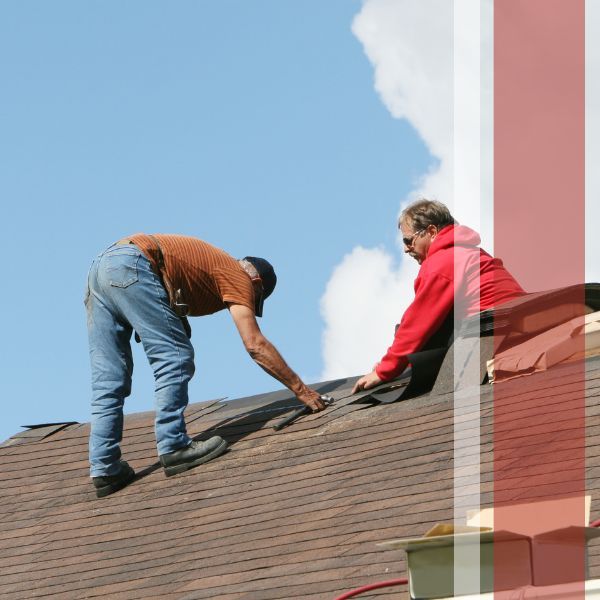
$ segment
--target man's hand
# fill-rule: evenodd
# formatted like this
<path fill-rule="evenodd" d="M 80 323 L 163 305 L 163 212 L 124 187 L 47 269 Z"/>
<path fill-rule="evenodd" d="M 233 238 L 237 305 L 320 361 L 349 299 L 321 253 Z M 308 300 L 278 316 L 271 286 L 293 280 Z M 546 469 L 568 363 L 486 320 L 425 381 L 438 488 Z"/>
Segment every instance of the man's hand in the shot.
<path fill-rule="evenodd" d="M 317 392 L 307 387 L 300 378 L 286 363 L 277 350 L 263 335 L 256 321 L 254 311 L 245 306 L 237 304 L 229 304 L 228 307 L 246 349 L 254 361 L 264 370 L 291 390 L 297 398 L 314 412 L 325 409 L 325 405 Z"/>
<path fill-rule="evenodd" d="M 315 391 L 310 388 L 306 387 L 304 392 L 296 394 L 296 397 L 307 406 L 314 412 L 322 411 L 326 406 L 321 399 L 319 394 Z"/>
<path fill-rule="evenodd" d="M 352 395 L 359 391 L 369 389 L 375 387 L 382 382 L 374 369 L 372 372 L 360 378 L 355 384 L 352 390 Z"/>

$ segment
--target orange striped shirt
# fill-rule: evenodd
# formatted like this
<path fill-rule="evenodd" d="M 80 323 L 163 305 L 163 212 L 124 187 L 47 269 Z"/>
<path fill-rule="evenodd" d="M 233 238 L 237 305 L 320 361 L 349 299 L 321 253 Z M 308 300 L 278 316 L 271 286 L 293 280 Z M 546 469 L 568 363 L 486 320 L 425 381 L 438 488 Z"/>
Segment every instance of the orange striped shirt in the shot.
<path fill-rule="evenodd" d="M 189 305 L 189 316 L 199 316 L 211 314 L 226 308 L 226 303 L 242 304 L 254 310 L 254 292 L 251 280 L 237 260 L 222 250 L 202 240 L 189 236 L 166 234 L 155 234 L 151 236 L 140 233 L 127 238 L 139 248 L 149 260 L 154 271 L 159 274 L 158 248 L 154 238 L 159 242 L 164 262 L 163 278 L 173 306 L 175 302 L 173 295 L 177 293 L 177 301 Z"/>

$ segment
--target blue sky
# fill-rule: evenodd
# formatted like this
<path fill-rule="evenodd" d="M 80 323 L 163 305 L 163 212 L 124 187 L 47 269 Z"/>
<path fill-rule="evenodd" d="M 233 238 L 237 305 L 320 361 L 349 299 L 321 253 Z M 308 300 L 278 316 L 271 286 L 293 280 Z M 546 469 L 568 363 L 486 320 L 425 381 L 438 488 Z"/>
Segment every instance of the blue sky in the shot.
<path fill-rule="evenodd" d="M 2 363 L 4 417 L 0 423 L 0 441 L 26 424 L 89 420 L 89 371 L 83 297 L 86 274 L 93 257 L 114 240 L 137 231 L 190 234 L 216 244 L 235 256 L 264 255 L 276 266 L 279 287 L 266 304 L 260 327 L 302 378 L 317 380 L 322 371 L 320 299 L 335 267 L 355 245 L 378 246 L 397 254 L 395 222 L 400 202 L 433 160 L 409 123 L 392 117 L 373 89 L 373 70 L 350 26 L 362 3 L 356 0 L 110 1 L 12 0 L 0 6 L 0 75 L 4 86 L 0 99 L 0 183 L 4 209 L 2 310 L 6 327 Z M 198 368 L 190 389 L 191 401 L 243 396 L 279 388 L 279 384 L 261 371 L 245 353 L 227 312 L 191 321 Z M 143 353 L 136 347 L 133 393 L 126 403 L 126 412 L 152 409 L 153 381 Z M 361 322 L 348 322 L 348 328 L 360 328 Z"/>

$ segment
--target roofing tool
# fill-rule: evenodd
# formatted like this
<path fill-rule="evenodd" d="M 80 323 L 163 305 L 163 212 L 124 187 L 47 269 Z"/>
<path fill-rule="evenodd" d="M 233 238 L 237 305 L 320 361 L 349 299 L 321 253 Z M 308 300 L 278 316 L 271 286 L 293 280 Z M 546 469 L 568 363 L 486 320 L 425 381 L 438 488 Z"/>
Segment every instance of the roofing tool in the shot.
<path fill-rule="evenodd" d="M 286 417 L 274 425 L 273 426 L 273 430 L 278 431 L 290 424 L 302 415 L 309 414 L 312 412 L 308 406 L 304 405 L 296 410 Z M 320 395 L 320 400 L 327 406 L 331 405 L 334 401 L 333 397 L 326 395 Z"/>

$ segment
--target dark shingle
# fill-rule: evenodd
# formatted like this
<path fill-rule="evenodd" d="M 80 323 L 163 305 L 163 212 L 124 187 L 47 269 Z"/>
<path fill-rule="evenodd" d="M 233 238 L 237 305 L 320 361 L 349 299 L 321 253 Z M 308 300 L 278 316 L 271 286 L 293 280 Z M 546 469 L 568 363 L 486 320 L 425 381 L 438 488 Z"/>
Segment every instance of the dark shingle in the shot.
<path fill-rule="evenodd" d="M 96 500 L 88 477 L 87 452 L 88 425 L 69 427 L 27 444 L 0 448 L 0 573 L 0 595 L 3 599 L 42 598 L 127 598 L 263 600 L 285 598 L 332 598 L 343 591 L 366 583 L 406 575 L 402 551 L 382 551 L 375 544 L 386 539 L 421 535 L 436 522 L 451 521 L 462 497 L 454 498 L 455 482 L 460 492 L 461 471 L 453 472 L 453 417 L 469 422 L 473 409 L 454 410 L 451 394 L 423 396 L 388 405 L 345 404 L 354 379 L 322 384 L 339 402 L 323 414 L 306 416 L 276 434 L 271 425 L 298 403 L 285 391 L 228 402 L 214 401 L 190 405 L 187 412 L 190 434 L 204 437 L 219 432 L 233 443 L 229 454 L 177 477 L 166 479 L 157 465 L 152 412 L 127 416 L 122 453 L 143 477 L 115 495 Z M 577 457 L 579 440 L 564 415 L 564 399 L 576 385 L 567 366 L 547 372 L 542 391 L 533 377 L 522 379 L 512 398 L 515 419 L 524 419 L 538 403 L 545 413 L 538 439 L 515 438 L 515 446 L 493 456 L 493 387 L 480 388 L 481 478 L 482 503 L 489 505 L 492 500 L 494 470 L 510 469 L 515 495 L 519 495 L 519 476 L 532 474 L 526 462 L 528 452 L 544 452 L 544 434 L 561 443 L 562 458 L 534 471 L 540 482 L 557 488 Z M 587 361 L 586 390 L 586 463 L 587 491 L 593 495 L 592 514 L 597 514 L 600 476 L 600 360 Z M 600 577 L 600 543 L 592 542 L 590 552 L 591 576 Z M 561 427 L 548 431 L 547 424 L 561 417 Z M 563 481 L 568 490 L 575 482 Z M 393 592 L 382 590 L 382 598 Z"/>

